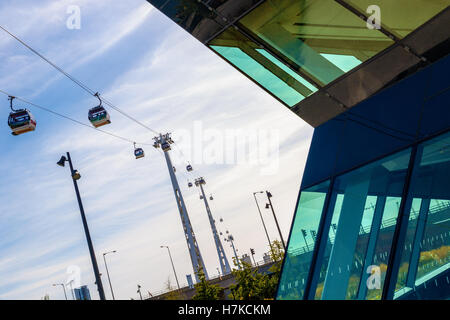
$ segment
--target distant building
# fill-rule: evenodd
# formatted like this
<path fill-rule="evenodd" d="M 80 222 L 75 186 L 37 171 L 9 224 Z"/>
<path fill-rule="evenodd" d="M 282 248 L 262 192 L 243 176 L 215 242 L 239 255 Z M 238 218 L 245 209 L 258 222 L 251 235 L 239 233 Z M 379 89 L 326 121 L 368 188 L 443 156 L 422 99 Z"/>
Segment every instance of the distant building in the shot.
<path fill-rule="evenodd" d="M 264 264 L 266 264 L 272 262 L 272 257 L 271 259 L 270 253 L 269 255 L 266 251 L 266 254 L 265 252 L 263 258 Z"/>
<path fill-rule="evenodd" d="M 241 258 L 242 261 L 250 265 L 252 265 L 251 257 L 247 254 L 244 254 Z"/>
<path fill-rule="evenodd" d="M 76 300 L 91 300 L 90 292 L 87 286 L 85 285 L 75 289 L 74 290 Z"/>

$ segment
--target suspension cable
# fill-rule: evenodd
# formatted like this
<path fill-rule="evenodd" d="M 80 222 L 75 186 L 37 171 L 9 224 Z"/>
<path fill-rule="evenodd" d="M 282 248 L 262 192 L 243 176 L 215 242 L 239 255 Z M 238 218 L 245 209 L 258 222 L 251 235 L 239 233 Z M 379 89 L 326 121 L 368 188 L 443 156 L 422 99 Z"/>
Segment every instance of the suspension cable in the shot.
<path fill-rule="evenodd" d="M 43 55 L 29 45 L 24 41 L 1 25 L 0 24 L 0 29 L 1 29 L 28 49 L 36 55 L 46 62 L 73 82 L 81 88 L 91 95 L 100 99 L 98 92 L 91 89 L 81 81 L 72 76 Z M 107 100 L 103 98 L 103 102 L 129 119 L 135 122 L 153 133 L 158 134 L 157 131 L 149 127 L 133 117 L 129 115 Z"/>
<path fill-rule="evenodd" d="M 102 129 L 96 128 L 90 125 L 77 120 L 65 115 L 52 110 L 48 108 L 34 103 L 26 100 L 26 99 L 20 97 L 14 96 L 14 98 L 23 102 L 27 104 L 52 114 L 66 119 L 78 124 L 89 128 L 109 135 L 127 142 L 132 143 L 135 141 L 130 139 L 129 139 L 125 137 L 109 132 Z M 5 91 L 0 89 L 0 93 L 1 93 L 8 96 L 12 96 L 12 95 Z M 137 144 L 144 145 L 151 145 L 153 144 L 145 143 L 139 143 Z"/>

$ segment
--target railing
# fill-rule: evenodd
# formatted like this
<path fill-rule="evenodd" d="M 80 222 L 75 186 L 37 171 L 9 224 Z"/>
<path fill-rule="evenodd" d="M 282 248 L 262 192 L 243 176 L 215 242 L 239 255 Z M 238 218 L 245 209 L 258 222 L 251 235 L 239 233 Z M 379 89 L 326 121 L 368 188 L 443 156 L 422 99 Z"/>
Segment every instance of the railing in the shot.
<path fill-rule="evenodd" d="M 177 290 L 177 288 L 172 286 L 169 290 L 169 288 L 164 289 L 154 292 L 150 292 L 150 294 L 143 294 L 143 299 L 145 300 L 153 298 L 167 293 L 173 291 Z M 230 276 L 230 274 L 226 274 L 228 275 L 216 275 L 212 277 L 210 275 L 209 280 L 209 281 L 214 282 L 218 280 L 219 281 L 223 280 L 225 278 Z M 253 262 L 251 267 L 259 267 L 272 263 L 272 261 L 268 262 L 264 260 L 259 260 L 261 261 L 256 261 L 256 266 Z M 180 282 L 180 291 L 182 292 L 191 289 L 186 282 L 182 284 Z"/>
<path fill-rule="evenodd" d="M 429 212 L 428 215 L 433 215 L 441 212 L 445 210 L 450 210 L 450 201 L 439 201 L 437 204 L 429 208 Z M 301 255 L 313 251 L 315 242 L 307 243 L 309 244 L 292 250 L 288 250 L 289 255 L 294 256 Z M 393 218 L 382 220 L 381 225 L 381 229 L 385 229 L 396 225 L 397 221 L 397 217 L 393 217 Z M 368 234 L 371 232 L 372 225 L 368 223 L 368 225 L 360 227 L 359 235 Z M 419 212 L 413 209 L 412 208 L 409 220 L 413 220 L 418 218 Z M 334 234 L 328 237 L 331 244 L 334 244 L 335 236 Z"/>

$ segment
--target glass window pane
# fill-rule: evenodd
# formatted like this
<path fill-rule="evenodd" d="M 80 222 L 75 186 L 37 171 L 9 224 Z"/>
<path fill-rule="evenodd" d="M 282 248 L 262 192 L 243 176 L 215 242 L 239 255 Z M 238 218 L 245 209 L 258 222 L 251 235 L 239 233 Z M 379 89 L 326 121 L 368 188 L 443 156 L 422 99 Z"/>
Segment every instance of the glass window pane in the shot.
<path fill-rule="evenodd" d="M 408 149 L 345 174 L 336 178 L 333 188 L 334 196 L 330 199 L 335 199 L 334 203 L 330 202 L 328 214 L 332 214 L 332 218 L 323 259 L 319 261 L 320 271 L 318 283 L 315 292 L 315 299 L 380 299 L 392 240 L 400 204 L 402 191 L 410 156 L 410 149 Z M 366 285 L 370 274 L 367 273 L 368 268 L 379 270 L 380 278 L 377 286 L 370 287 Z"/>
<path fill-rule="evenodd" d="M 404 37 L 450 5 L 450 0 L 385 0 L 347 0 L 345 1 L 365 14 L 371 5 L 377 5 L 380 9 L 381 17 L 381 25 L 400 38 Z M 371 14 L 372 10 L 368 12 Z"/>
<path fill-rule="evenodd" d="M 399 299 L 450 299 L 450 285 L 448 281 L 450 274 L 450 134 L 446 134 L 426 142 L 418 147 L 419 162 L 416 166 L 411 181 L 410 193 L 413 198 L 410 218 L 408 222 L 408 230 L 402 256 L 394 298 Z"/>
<path fill-rule="evenodd" d="M 255 43 L 233 28 L 229 28 L 209 43 L 210 47 L 236 67 L 246 74 L 268 91 L 290 107 L 294 105 L 317 90 L 314 86 L 304 79 L 299 75 L 288 68 L 266 50 L 262 49 Z"/>
<path fill-rule="evenodd" d="M 333 0 L 300 0 L 296 1 L 288 0 L 280 0 L 278 1 L 266 1 L 241 19 L 240 23 L 276 50 L 289 61 L 306 72 L 319 83 L 327 84 L 384 49 L 391 45 L 393 41 L 376 29 L 368 29 L 365 22 Z"/>
<path fill-rule="evenodd" d="M 280 279 L 279 290 L 278 288 L 277 299 L 282 300 L 291 300 L 302 299 L 309 271 L 318 228 L 324 205 L 327 192 L 329 185 L 329 180 L 316 186 L 306 189 L 301 192 L 299 202 L 293 224 L 286 255 Z"/>

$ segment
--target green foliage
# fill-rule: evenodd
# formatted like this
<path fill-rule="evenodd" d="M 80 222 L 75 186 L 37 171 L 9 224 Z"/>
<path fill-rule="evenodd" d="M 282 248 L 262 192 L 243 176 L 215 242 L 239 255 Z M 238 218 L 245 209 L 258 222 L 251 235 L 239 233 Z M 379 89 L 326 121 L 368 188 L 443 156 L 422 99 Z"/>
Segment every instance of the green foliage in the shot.
<path fill-rule="evenodd" d="M 236 283 L 230 286 L 231 293 L 228 297 L 234 300 L 256 300 L 273 299 L 275 295 L 278 282 L 280 277 L 281 265 L 284 254 L 281 243 L 278 241 L 273 241 L 270 250 L 271 257 L 274 263 L 269 270 L 270 274 L 263 274 L 259 273 L 257 268 L 252 268 L 252 266 L 241 260 L 240 262 L 241 270 L 232 270 Z M 237 265 L 236 261 L 233 262 Z"/>
<path fill-rule="evenodd" d="M 221 300 L 223 297 L 223 291 L 225 290 L 217 285 L 213 285 L 209 283 L 206 279 L 206 277 L 202 269 L 200 269 L 197 273 L 198 277 L 200 281 L 199 283 L 195 284 L 196 293 L 193 297 L 192 299 L 195 300 Z"/>

